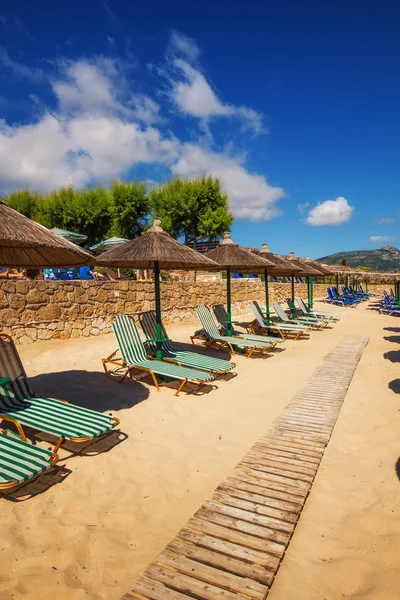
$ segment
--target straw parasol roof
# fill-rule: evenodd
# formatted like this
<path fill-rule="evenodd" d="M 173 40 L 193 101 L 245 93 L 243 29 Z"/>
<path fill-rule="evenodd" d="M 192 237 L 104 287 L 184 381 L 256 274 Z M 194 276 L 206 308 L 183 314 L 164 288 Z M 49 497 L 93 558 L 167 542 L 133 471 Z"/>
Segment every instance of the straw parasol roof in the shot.
<path fill-rule="evenodd" d="M 96 260 L 96 264 L 117 267 L 152 269 L 157 260 L 161 269 L 214 270 L 220 267 L 208 258 L 171 237 L 160 225 L 160 219 L 155 218 L 152 226 L 140 236 L 103 253 Z"/>
<path fill-rule="evenodd" d="M 204 256 L 208 257 L 217 263 L 222 267 L 229 267 L 236 272 L 258 272 L 270 267 L 272 268 L 276 265 L 271 261 L 260 257 L 248 250 L 240 247 L 231 240 L 229 232 L 224 232 L 224 238 L 220 245 L 216 248 L 207 252 Z"/>
<path fill-rule="evenodd" d="M 307 258 L 301 261 L 303 262 L 310 266 L 314 269 L 318 271 L 319 271 L 322 276 L 332 276 L 332 271 L 331 271 L 324 267 L 319 263 L 315 261 L 311 260 L 310 256 L 307 256 Z"/>
<path fill-rule="evenodd" d="M 6 202 L 0 200 L 0 265 L 14 267 L 63 267 L 88 265 L 93 264 L 93 257 L 78 246 L 53 233 L 43 226 L 12 209 Z"/>
<path fill-rule="evenodd" d="M 295 274 L 314 277 L 315 276 L 321 276 L 321 273 L 310 265 L 299 259 L 295 255 L 292 251 L 287 259 L 289 261 L 290 261 L 301 270 L 301 274 L 300 272 Z"/>
<path fill-rule="evenodd" d="M 261 250 L 257 249 L 252 249 L 250 251 L 274 264 L 272 271 L 274 275 L 286 275 L 294 273 L 300 274 L 300 269 L 292 263 L 285 259 L 269 251 L 268 245 L 263 242 Z"/>

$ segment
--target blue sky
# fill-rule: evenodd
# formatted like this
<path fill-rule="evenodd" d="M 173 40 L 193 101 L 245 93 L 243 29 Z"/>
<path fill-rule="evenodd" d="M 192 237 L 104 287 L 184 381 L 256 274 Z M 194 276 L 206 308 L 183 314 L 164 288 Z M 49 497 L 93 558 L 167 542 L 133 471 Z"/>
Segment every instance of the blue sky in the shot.
<path fill-rule="evenodd" d="M 317 257 L 337 251 L 377 247 L 397 243 L 400 214 L 399 136 L 400 130 L 400 6 L 397 2 L 337 1 L 333 3 L 286 1 L 153 1 L 110 0 L 11 2 L 3 0 L 0 7 L 0 192 L 25 186 L 42 191 L 68 182 L 78 186 L 136 176 L 155 181 L 174 175 L 192 176 L 208 171 L 220 177 L 235 216 L 232 238 L 241 245 L 260 246 L 265 240 L 273 252 Z"/>

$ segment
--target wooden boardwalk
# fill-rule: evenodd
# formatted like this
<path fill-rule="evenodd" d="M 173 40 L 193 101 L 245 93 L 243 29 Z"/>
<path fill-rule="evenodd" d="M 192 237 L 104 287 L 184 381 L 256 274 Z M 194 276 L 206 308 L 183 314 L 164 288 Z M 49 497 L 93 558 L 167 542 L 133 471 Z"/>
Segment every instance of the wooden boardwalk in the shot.
<path fill-rule="evenodd" d="M 305 387 L 295 397 L 274 424 L 270 432 L 256 443 L 236 467 L 232 475 L 219 485 L 212 498 L 200 508 L 121 600 L 183 600 L 189 598 L 205 600 L 261 600 L 265 599 L 287 548 L 314 479 L 354 372 L 368 341 L 367 337 L 349 335 L 332 351 L 326 356 Z"/>

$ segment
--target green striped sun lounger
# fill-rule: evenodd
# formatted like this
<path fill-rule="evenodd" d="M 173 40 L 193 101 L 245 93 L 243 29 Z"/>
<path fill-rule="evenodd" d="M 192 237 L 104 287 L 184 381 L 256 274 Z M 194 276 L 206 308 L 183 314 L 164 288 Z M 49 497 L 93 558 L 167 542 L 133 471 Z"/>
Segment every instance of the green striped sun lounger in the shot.
<path fill-rule="evenodd" d="M 58 458 L 57 454 L 49 450 L 33 445 L 9 432 L 0 430 L 0 490 L 10 489 L 20 485 L 32 479 L 51 468 L 57 462 Z"/>
<path fill-rule="evenodd" d="M 303 316 L 308 317 L 312 317 L 323 320 L 339 321 L 341 314 L 339 313 L 332 313 L 325 311 L 318 311 L 312 310 L 309 312 L 306 305 L 304 301 L 300 296 L 296 296 L 296 301 L 300 311 Z"/>
<path fill-rule="evenodd" d="M 235 347 L 239 347 L 244 349 L 248 358 L 256 351 L 262 354 L 272 349 L 274 345 L 268 342 L 257 342 L 233 336 L 222 336 L 219 332 L 216 324 L 209 309 L 205 306 L 199 306 L 197 312 L 200 321 L 204 331 L 205 337 L 205 348 L 208 349 L 213 346 L 220 347 L 228 347 L 232 354 L 236 354 Z M 194 339 L 198 339 L 198 333 L 191 337 L 192 342 L 194 345 Z"/>
<path fill-rule="evenodd" d="M 161 334 L 163 339 L 162 348 L 164 360 L 174 362 L 178 364 L 195 368 L 209 372 L 218 375 L 232 370 L 236 366 L 232 362 L 187 351 L 182 351 L 174 349 L 165 329 L 162 323 Z M 156 319 L 154 311 L 148 311 L 141 314 L 139 318 L 143 331 L 146 337 L 147 343 L 154 356 L 157 349 L 154 339 L 156 336 Z"/>
<path fill-rule="evenodd" d="M 271 322 L 269 326 L 259 305 L 255 300 L 250 303 L 250 308 L 253 314 L 254 318 L 253 322 L 248 325 L 248 328 L 252 331 L 261 333 L 271 331 L 276 331 L 280 335 L 282 339 L 286 339 L 293 334 L 295 340 L 296 340 L 306 333 L 305 329 L 300 329 L 295 326 L 294 328 L 284 323 Z"/>
<path fill-rule="evenodd" d="M 238 337 L 255 342 L 268 342 L 274 345 L 274 346 L 278 343 L 282 343 L 284 339 L 278 339 L 272 336 L 252 334 L 240 332 L 232 328 L 232 336 Z M 216 318 L 221 327 L 225 335 L 227 331 L 226 327 L 227 325 L 227 314 L 224 306 L 220 304 L 213 306 L 213 311 Z"/>
<path fill-rule="evenodd" d="M 11 338 L 4 334 L 0 334 L 0 397 L 0 418 L 15 424 L 21 437 L 25 436 L 21 425 L 56 436 L 58 440 L 55 451 L 56 452 L 65 439 L 74 442 L 86 442 L 104 434 L 116 427 L 120 423 L 117 418 L 71 404 L 56 398 L 42 397 L 35 397 L 30 388 L 26 374 L 15 346 Z"/>
<path fill-rule="evenodd" d="M 320 329 L 328 324 L 326 323 L 313 322 L 312 320 L 298 319 L 298 318 L 291 320 L 287 315 L 279 302 L 274 304 L 274 309 L 279 318 L 282 322 L 290 324 L 293 326 L 298 326 L 299 328 L 304 327 L 315 329 Z"/>
<path fill-rule="evenodd" d="M 196 369 L 182 366 L 169 362 L 157 360 L 147 355 L 136 325 L 132 318 L 127 315 L 119 315 L 113 320 L 112 327 L 117 340 L 121 358 L 116 357 L 118 350 L 105 359 L 102 359 L 104 369 L 107 376 L 111 376 L 107 365 L 115 365 L 125 371 L 119 381 L 122 382 L 128 374 L 135 370 L 139 370 L 147 372 L 151 376 L 158 391 L 160 391 L 159 384 L 156 375 L 182 381 L 181 382 L 175 394 L 176 397 L 187 382 L 193 383 L 197 385 L 201 385 L 214 379 L 210 373 Z"/>

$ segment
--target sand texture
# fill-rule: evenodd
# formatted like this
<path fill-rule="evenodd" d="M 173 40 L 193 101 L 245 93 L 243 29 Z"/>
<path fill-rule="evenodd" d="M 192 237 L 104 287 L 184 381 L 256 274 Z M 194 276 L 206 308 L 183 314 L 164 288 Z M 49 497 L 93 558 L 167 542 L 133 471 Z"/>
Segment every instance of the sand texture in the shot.
<path fill-rule="evenodd" d="M 20 348 L 20 353 L 36 394 L 54 395 L 117 416 L 121 421 L 120 431 L 86 449 L 76 445 L 60 450 L 62 469 L 42 477 L 24 488 L 37 494 L 27 500 L 1 498 L 0 600 L 118 600 L 227 475 L 258 438 L 264 435 L 295 393 L 303 387 L 324 356 L 349 332 L 371 336 L 355 374 L 305 508 L 268 598 L 272 600 L 333 600 L 345 598 L 369 600 L 396 600 L 400 589 L 399 558 L 400 554 L 399 477 L 395 467 L 399 457 L 400 319 L 386 317 L 364 307 L 342 309 L 342 320 L 331 329 L 313 332 L 308 340 L 286 342 L 283 349 L 264 358 L 234 357 L 237 376 L 219 380 L 202 393 L 174 395 L 171 387 L 163 386 L 160 393 L 146 380 L 118 385 L 104 376 L 100 359 L 116 348 L 113 336 L 75 340 L 43 342 Z M 194 327 L 167 327 L 171 337 L 187 344 Z M 224 351 L 214 355 L 229 358 Z M 39 443 L 48 448 L 48 439 Z"/>

